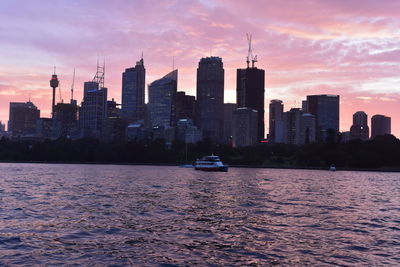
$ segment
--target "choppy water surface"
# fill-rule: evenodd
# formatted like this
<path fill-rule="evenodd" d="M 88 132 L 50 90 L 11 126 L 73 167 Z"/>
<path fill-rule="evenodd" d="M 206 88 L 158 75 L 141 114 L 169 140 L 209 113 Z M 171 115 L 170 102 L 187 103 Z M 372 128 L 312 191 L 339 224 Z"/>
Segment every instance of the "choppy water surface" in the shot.
<path fill-rule="evenodd" d="M 230 169 L 228 173 L 207 173 L 175 167 L 91 165 L 0 164 L 0 265 L 131 266 L 253 265 L 258 266 L 280 265 L 285 266 L 363 265 L 367 266 L 400 265 L 400 173 L 395 173 L 261 169 Z"/>

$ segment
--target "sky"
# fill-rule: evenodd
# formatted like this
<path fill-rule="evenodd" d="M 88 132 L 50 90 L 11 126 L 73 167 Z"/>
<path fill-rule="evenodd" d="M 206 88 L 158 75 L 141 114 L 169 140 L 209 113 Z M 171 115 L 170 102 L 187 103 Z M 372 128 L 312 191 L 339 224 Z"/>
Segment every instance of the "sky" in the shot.
<path fill-rule="evenodd" d="M 301 107 L 301 101 L 311 94 L 340 94 L 340 131 L 348 131 L 352 123 L 352 114 L 358 111 L 365 111 L 370 119 L 375 113 L 392 117 L 392 133 L 400 138 L 400 0 L 252 0 L 112 0 L 55 0 L 51 1 L 29 0 L 0 0 L 0 121 L 8 121 L 9 102 L 32 101 L 41 111 L 41 117 L 49 117 L 51 108 L 51 89 L 48 84 L 55 65 L 59 76 L 61 93 L 57 92 L 57 101 L 69 102 L 73 70 L 76 69 L 74 96 L 81 103 L 83 90 L 83 81 L 91 81 L 96 71 L 97 59 L 105 60 L 106 66 L 105 86 L 109 88 L 109 97 L 120 103 L 122 73 L 124 69 L 134 66 L 143 54 L 146 71 L 146 85 L 172 71 L 173 63 L 179 71 L 178 89 L 194 96 L 196 91 L 196 70 L 200 58 L 212 55 L 222 57 L 225 70 L 225 102 L 236 102 L 236 68 L 245 68 L 248 45 L 245 33 L 253 34 L 253 53 L 259 57 L 256 66 L 266 70 L 266 118 L 268 118 L 268 103 L 273 99 L 283 99 L 286 111 L 294 107 Z"/>

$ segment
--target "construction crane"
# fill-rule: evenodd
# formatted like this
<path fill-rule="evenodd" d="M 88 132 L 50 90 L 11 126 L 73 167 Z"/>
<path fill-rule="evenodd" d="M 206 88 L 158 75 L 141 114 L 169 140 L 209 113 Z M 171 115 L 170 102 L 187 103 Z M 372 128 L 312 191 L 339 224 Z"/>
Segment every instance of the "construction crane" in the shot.
<path fill-rule="evenodd" d="M 247 38 L 248 42 L 248 53 L 246 62 L 247 64 L 247 68 L 249 68 L 250 60 L 252 64 L 252 68 L 256 67 L 255 66 L 255 62 L 257 62 L 257 55 L 253 55 L 252 49 L 252 45 L 251 43 L 252 39 L 252 35 L 246 33 Z"/>

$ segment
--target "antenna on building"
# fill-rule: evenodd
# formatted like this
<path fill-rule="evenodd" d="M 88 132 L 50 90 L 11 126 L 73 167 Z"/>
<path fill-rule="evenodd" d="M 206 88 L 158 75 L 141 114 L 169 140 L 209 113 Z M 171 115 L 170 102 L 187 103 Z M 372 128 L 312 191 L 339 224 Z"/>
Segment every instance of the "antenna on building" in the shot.
<path fill-rule="evenodd" d="M 73 77 L 71 87 L 71 104 L 73 100 L 74 87 L 75 79 L 75 69 L 74 67 L 73 73 Z"/>
<path fill-rule="evenodd" d="M 173 57 L 172 66 L 172 70 L 175 70 L 174 61 L 174 55 Z"/>
<path fill-rule="evenodd" d="M 247 64 L 247 68 L 249 68 L 250 61 L 251 59 L 252 67 L 253 69 L 255 66 L 255 62 L 257 62 L 257 55 L 253 55 L 252 49 L 252 45 L 251 43 L 252 39 L 252 35 L 246 33 L 247 38 L 248 42 L 248 53 L 246 62 Z"/>

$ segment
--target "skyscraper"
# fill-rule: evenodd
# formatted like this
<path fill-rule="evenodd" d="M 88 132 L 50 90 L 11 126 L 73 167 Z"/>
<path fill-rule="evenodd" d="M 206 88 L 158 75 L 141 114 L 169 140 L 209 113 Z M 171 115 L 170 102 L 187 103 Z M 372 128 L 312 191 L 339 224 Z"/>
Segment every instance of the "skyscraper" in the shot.
<path fill-rule="evenodd" d="M 145 76 L 145 70 L 143 58 L 136 62 L 136 67 L 125 69 L 125 71 L 122 75 L 122 97 L 121 116 L 129 122 L 137 120 L 144 119 L 145 115 Z"/>
<path fill-rule="evenodd" d="M 207 57 L 201 59 L 198 66 L 197 73 L 197 118 L 196 123 L 202 131 L 204 137 L 207 137 L 219 143 L 223 141 L 223 111 L 224 89 L 224 70 L 222 60 L 220 57 Z"/>
<path fill-rule="evenodd" d="M 368 140 L 369 136 L 368 117 L 366 113 L 362 111 L 359 111 L 353 114 L 353 124 L 350 129 L 350 139 Z"/>
<path fill-rule="evenodd" d="M 333 138 L 337 137 L 339 130 L 339 95 L 308 95 L 307 98 L 307 112 L 315 116 L 316 120 L 316 137 L 317 141 L 324 141 L 328 138 L 331 133 Z"/>
<path fill-rule="evenodd" d="M 29 101 L 25 103 L 15 102 L 11 102 L 10 105 L 9 114 L 8 131 L 11 133 L 12 137 L 22 136 L 27 135 L 36 135 L 36 129 L 37 121 L 40 117 L 40 110 L 31 102 Z"/>
<path fill-rule="evenodd" d="M 264 121 L 264 110 L 265 76 L 265 72 L 263 69 L 259 69 L 255 67 L 248 67 L 244 69 L 237 69 L 237 102 L 238 108 L 247 107 L 258 111 L 258 132 L 257 136 L 258 142 L 265 138 Z"/>
<path fill-rule="evenodd" d="M 257 144 L 258 140 L 258 111 L 250 108 L 242 107 L 244 108 L 238 108 L 234 111 L 233 116 L 233 146 L 237 147 L 242 146 L 251 146 Z"/>
<path fill-rule="evenodd" d="M 78 126 L 77 116 L 78 112 L 78 108 L 76 100 L 71 100 L 71 103 L 58 103 L 55 107 L 54 111 L 53 124 L 53 135 L 55 138 L 66 137 L 70 137 L 75 134 L 76 134 Z"/>
<path fill-rule="evenodd" d="M 373 115 L 371 119 L 371 138 L 373 138 L 379 135 L 390 134 L 391 134 L 391 118 L 383 115 Z"/>
<path fill-rule="evenodd" d="M 233 103 L 224 103 L 224 143 L 230 144 L 232 143 L 233 129 L 233 115 L 235 111 L 237 108 L 237 104 Z"/>
<path fill-rule="evenodd" d="M 276 100 L 271 100 L 269 107 L 269 134 L 268 138 L 270 142 L 274 142 L 273 143 L 277 141 L 276 138 L 277 127 L 276 126 L 279 121 L 282 121 L 283 117 L 283 104 L 281 100 L 280 100 L 274 99 Z"/>
<path fill-rule="evenodd" d="M 162 126 L 167 127 L 172 126 L 176 123 L 175 116 L 175 105 L 174 101 L 177 90 L 177 86 L 178 70 L 174 70 L 166 75 L 162 78 L 155 81 L 150 84 L 148 89 L 149 91 L 149 101 L 148 106 L 150 114 L 150 119 L 152 127 L 158 126 Z"/>
<path fill-rule="evenodd" d="M 79 111 L 79 124 L 83 136 L 89 136 L 99 138 L 101 134 L 103 121 L 107 115 L 107 88 L 99 88 L 99 83 L 94 81 L 84 82 L 84 98 L 82 102 L 81 107 Z"/>
<path fill-rule="evenodd" d="M 195 113 L 196 103 L 195 96 L 186 95 L 186 93 L 182 91 L 175 93 L 175 118 L 177 122 L 181 119 L 185 119 L 190 118 L 193 122 L 195 119 Z"/>

